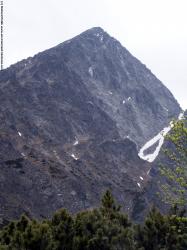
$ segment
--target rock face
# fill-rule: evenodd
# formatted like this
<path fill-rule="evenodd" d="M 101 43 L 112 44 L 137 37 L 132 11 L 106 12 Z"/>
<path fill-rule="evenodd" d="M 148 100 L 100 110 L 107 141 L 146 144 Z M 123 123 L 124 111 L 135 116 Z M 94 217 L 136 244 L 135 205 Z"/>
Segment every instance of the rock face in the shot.
<path fill-rule="evenodd" d="M 149 177 L 148 171 L 152 165 L 138 158 L 138 150 L 143 144 L 166 126 L 173 117 L 177 117 L 181 109 L 177 102 L 167 88 L 139 61 L 130 54 L 118 41 L 111 37 L 100 28 L 93 28 L 68 41 L 16 64 L 0 72 L 0 213 L 2 218 L 6 219 L 15 218 L 24 212 L 31 216 L 40 217 L 50 216 L 52 212 L 61 207 L 65 207 L 74 212 L 97 205 L 102 192 L 108 188 L 112 189 L 115 196 L 123 206 L 125 210 L 131 212 L 134 205 L 133 201 L 145 186 Z"/>

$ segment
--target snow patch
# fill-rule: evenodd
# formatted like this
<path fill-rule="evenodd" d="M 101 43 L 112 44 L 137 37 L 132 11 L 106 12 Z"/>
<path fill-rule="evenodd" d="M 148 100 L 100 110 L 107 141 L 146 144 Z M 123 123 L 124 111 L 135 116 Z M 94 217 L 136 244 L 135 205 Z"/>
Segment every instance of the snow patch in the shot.
<path fill-rule="evenodd" d="M 125 104 L 126 102 L 124 99 L 122 103 Z"/>
<path fill-rule="evenodd" d="M 150 168 L 147 172 L 147 174 L 148 176 L 150 172 Z"/>
<path fill-rule="evenodd" d="M 76 157 L 75 154 L 71 154 L 71 157 L 75 159 L 76 160 L 80 159 Z"/>
<path fill-rule="evenodd" d="M 145 144 L 140 150 L 138 154 L 140 158 L 149 162 L 153 162 L 156 158 L 157 157 L 164 142 L 164 138 L 171 129 L 173 126 L 173 122 L 170 122 L 170 125 L 167 127 L 166 127 L 154 137 Z M 151 147 L 152 146 L 158 142 L 158 145 L 153 153 L 145 155 L 144 156 L 144 151 Z M 180 113 L 178 117 L 178 120 L 181 120 L 184 115 L 183 113 Z"/>
<path fill-rule="evenodd" d="M 181 112 L 178 117 L 178 120 L 180 120 L 184 119 L 184 112 Z"/>
<path fill-rule="evenodd" d="M 139 177 L 141 178 L 139 179 L 144 180 L 142 176 Z"/>
<path fill-rule="evenodd" d="M 88 71 L 91 77 L 93 77 L 93 68 L 91 67 L 89 67 Z"/>
<path fill-rule="evenodd" d="M 111 95 L 114 94 L 110 91 L 107 92 Z"/>
<path fill-rule="evenodd" d="M 165 106 L 164 109 L 168 112 L 169 111 Z"/>
<path fill-rule="evenodd" d="M 77 138 L 73 144 L 75 146 L 79 144 L 79 140 L 78 142 Z"/>
<path fill-rule="evenodd" d="M 159 133 L 144 145 L 140 150 L 138 156 L 139 154 L 139 157 L 149 162 L 153 162 L 156 158 L 157 157 L 164 142 L 164 136 L 170 131 L 172 126 L 170 124 L 170 126 L 165 128 Z M 157 142 L 159 142 L 157 147 L 155 151 L 152 154 L 144 155 L 144 151 L 148 149 L 150 147 L 156 143 Z"/>
<path fill-rule="evenodd" d="M 21 138 L 22 134 L 22 133 L 18 131 L 18 134 Z"/>
<path fill-rule="evenodd" d="M 140 183 L 137 183 L 138 186 L 141 187 Z"/>
<path fill-rule="evenodd" d="M 87 103 L 93 106 L 94 105 L 92 101 L 87 101 Z"/>
<path fill-rule="evenodd" d="M 127 98 L 128 102 L 129 101 L 133 99 L 130 97 Z"/>
<path fill-rule="evenodd" d="M 24 157 L 26 157 L 26 156 L 22 151 L 21 155 Z"/>
<path fill-rule="evenodd" d="M 103 35 L 101 35 L 100 40 L 102 43 L 103 41 Z"/>

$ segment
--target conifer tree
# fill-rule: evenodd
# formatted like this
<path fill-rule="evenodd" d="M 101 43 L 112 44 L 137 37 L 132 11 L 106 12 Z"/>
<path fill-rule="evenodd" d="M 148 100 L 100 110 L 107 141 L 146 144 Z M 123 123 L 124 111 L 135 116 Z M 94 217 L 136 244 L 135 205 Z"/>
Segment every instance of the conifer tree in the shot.
<path fill-rule="evenodd" d="M 166 137 L 166 139 L 169 143 L 169 149 L 164 150 L 165 154 L 172 163 L 170 167 L 166 166 L 161 166 L 161 174 L 166 178 L 166 182 L 162 186 L 162 191 L 163 197 L 165 202 L 173 206 L 176 204 L 181 207 L 187 206 L 187 119 L 182 119 L 184 120 L 177 121 L 173 123 L 173 127 L 170 133 Z"/>

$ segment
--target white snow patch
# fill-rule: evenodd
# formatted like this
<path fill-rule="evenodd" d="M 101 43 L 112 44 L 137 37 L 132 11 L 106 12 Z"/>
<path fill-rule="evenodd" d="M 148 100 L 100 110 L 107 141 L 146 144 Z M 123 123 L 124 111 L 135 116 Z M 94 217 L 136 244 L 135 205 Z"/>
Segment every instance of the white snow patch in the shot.
<path fill-rule="evenodd" d="M 93 106 L 94 105 L 93 102 L 89 101 L 87 101 L 87 103 Z"/>
<path fill-rule="evenodd" d="M 102 43 L 103 41 L 103 35 L 101 35 L 100 40 Z"/>
<path fill-rule="evenodd" d="M 184 112 L 181 112 L 178 117 L 178 120 L 180 120 L 184 119 Z"/>
<path fill-rule="evenodd" d="M 123 104 L 127 103 L 125 102 L 127 101 L 123 100 Z"/>
<path fill-rule="evenodd" d="M 21 138 L 22 134 L 22 133 L 18 131 L 18 134 Z"/>
<path fill-rule="evenodd" d="M 164 109 L 168 112 L 169 111 L 165 106 Z"/>
<path fill-rule="evenodd" d="M 127 100 L 129 101 L 133 98 L 130 97 L 128 97 Z"/>
<path fill-rule="evenodd" d="M 167 127 L 166 127 L 154 137 L 145 144 L 140 150 L 138 156 L 139 154 L 139 157 L 149 162 L 153 162 L 156 158 L 157 157 L 164 142 L 164 138 L 171 129 L 173 126 L 173 122 L 170 122 L 170 125 Z M 151 147 L 152 146 L 158 142 L 158 145 L 153 153 L 145 155 L 144 156 L 144 151 Z M 178 117 L 179 120 L 181 120 L 184 114 L 182 113 L 180 113 Z"/>
<path fill-rule="evenodd" d="M 114 94 L 110 91 L 107 92 L 111 95 Z"/>
<path fill-rule="evenodd" d="M 93 77 L 93 68 L 91 67 L 89 67 L 88 71 L 91 77 Z"/>
<path fill-rule="evenodd" d="M 71 154 L 72 158 L 75 158 L 73 159 L 77 160 L 80 159 L 76 157 L 75 154 Z"/>
<path fill-rule="evenodd" d="M 164 141 L 164 136 L 170 131 L 172 126 L 170 124 L 170 126 L 165 128 L 159 133 L 144 145 L 140 150 L 138 156 L 139 154 L 139 157 L 149 162 L 153 162 L 155 160 L 159 153 Z M 160 142 L 159 143 L 156 149 L 152 154 L 144 155 L 144 151 L 148 149 L 150 147 L 156 143 L 156 142 Z"/>
<path fill-rule="evenodd" d="M 141 175 L 140 178 L 141 180 L 145 180 L 144 179 Z"/>
<path fill-rule="evenodd" d="M 26 157 L 26 156 L 22 151 L 21 155 L 24 157 Z"/>
<path fill-rule="evenodd" d="M 79 140 L 78 142 L 77 138 L 73 144 L 75 146 L 79 144 Z"/>
<path fill-rule="evenodd" d="M 150 168 L 147 172 L 147 174 L 148 176 L 150 172 Z"/>
<path fill-rule="evenodd" d="M 141 187 L 140 183 L 137 183 L 138 186 Z"/>

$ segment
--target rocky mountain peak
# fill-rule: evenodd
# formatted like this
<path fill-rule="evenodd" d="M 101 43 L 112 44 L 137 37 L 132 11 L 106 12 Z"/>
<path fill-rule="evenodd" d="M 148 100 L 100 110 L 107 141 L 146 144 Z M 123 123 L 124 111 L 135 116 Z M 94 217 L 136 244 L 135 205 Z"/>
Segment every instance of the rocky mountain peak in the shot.
<path fill-rule="evenodd" d="M 80 34 L 83 35 L 93 35 L 97 36 L 97 34 L 103 35 L 104 34 L 108 34 L 100 27 L 95 27 L 91 28 L 87 30 Z"/>
<path fill-rule="evenodd" d="M 181 109 L 171 92 L 153 75 L 149 69 L 133 56 L 117 41 L 99 27 L 88 30 L 77 36 L 54 47 L 22 61 L 0 72 L 0 167 L 1 195 L 0 199 L 1 213 L 6 218 L 15 217 L 24 212 L 37 217 L 48 216 L 55 210 L 63 206 L 74 212 L 84 208 L 88 208 L 98 204 L 101 193 L 107 189 L 112 189 L 116 197 L 129 213 L 133 210 L 133 200 L 142 190 L 149 179 L 149 172 L 151 164 L 142 160 L 138 156 L 138 150 L 144 143 L 166 127 L 173 117 L 178 117 Z"/>

